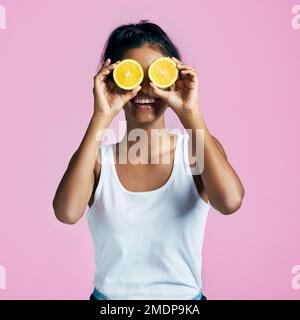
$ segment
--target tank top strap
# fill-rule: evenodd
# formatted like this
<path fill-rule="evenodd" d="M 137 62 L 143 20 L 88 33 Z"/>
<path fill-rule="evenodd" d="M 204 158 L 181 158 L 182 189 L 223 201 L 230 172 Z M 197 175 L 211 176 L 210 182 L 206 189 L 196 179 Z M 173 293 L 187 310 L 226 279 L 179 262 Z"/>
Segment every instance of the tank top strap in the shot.
<path fill-rule="evenodd" d="M 176 162 L 173 163 L 177 165 L 173 167 L 175 172 L 176 170 L 177 179 L 178 183 L 185 183 L 184 181 L 190 180 L 189 179 L 188 175 L 191 175 L 191 170 L 189 165 L 188 156 L 188 140 L 189 136 L 187 134 L 181 133 L 176 133 L 177 137 L 177 144 L 175 154 L 175 158 Z M 181 177 L 181 179 L 178 178 Z"/>
<path fill-rule="evenodd" d="M 185 148 L 186 140 L 186 135 L 181 133 L 176 133 L 177 137 L 176 149 L 175 151 L 176 155 L 175 159 L 176 163 L 174 164 L 179 164 L 181 168 L 183 166 L 185 169 L 186 163 L 185 164 L 186 160 L 185 153 L 186 152 Z"/>
<path fill-rule="evenodd" d="M 183 167 L 185 171 L 187 176 L 190 181 L 192 188 L 197 199 L 208 209 L 212 206 L 211 205 L 209 201 L 207 202 L 203 200 L 201 196 L 200 196 L 195 183 L 194 181 L 192 169 L 191 169 L 189 161 L 189 149 L 188 151 L 189 138 L 190 138 L 188 134 L 183 134 L 183 139 L 182 147 L 183 149 L 182 154 L 184 165 Z"/>
<path fill-rule="evenodd" d="M 175 145 L 174 156 L 174 165 L 180 164 L 181 162 L 182 146 L 182 135 L 179 133 L 175 132 L 176 137 L 177 136 Z"/>
<path fill-rule="evenodd" d="M 182 158 L 183 168 L 185 171 L 190 180 L 194 181 L 193 180 L 193 174 L 195 174 L 191 168 L 189 160 L 189 140 L 190 138 L 188 134 L 182 134 Z M 193 185 L 194 187 L 194 183 L 192 183 Z M 196 193 L 198 193 L 197 190 Z"/>
<path fill-rule="evenodd" d="M 95 191 L 95 195 L 94 199 L 96 200 L 98 197 L 102 189 L 104 182 L 107 178 L 106 177 L 108 176 L 108 172 L 110 169 L 109 163 L 110 163 L 109 155 L 109 151 L 110 145 L 108 144 L 101 144 L 98 150 L 97 156 L 97 160 L 100 164 L 101 165 L 99 181 Z"/>
<path fill-rule="evenodd" d="M 108 149 L 110 148 L 110 144 L 101 144 L 100 148 L 99 149 L 97 158 L 102 168 L 102 164 L 104 165 L 108 164 L 110 160 L 109 158 L 109 154 Z"/>

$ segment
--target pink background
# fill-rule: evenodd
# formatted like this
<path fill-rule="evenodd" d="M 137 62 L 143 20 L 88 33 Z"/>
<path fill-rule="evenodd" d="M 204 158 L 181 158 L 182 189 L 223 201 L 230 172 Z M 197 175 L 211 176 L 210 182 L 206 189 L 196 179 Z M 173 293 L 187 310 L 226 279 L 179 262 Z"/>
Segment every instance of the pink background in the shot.
<path fill-rule="evenodd" d="M 52 207 L 54 193 L 71 156 L 78 146 L 84 134 L 93 110 L 92 86 L 101 51 L 109 32 L 121 23 L 136 22 L 140 19 L 150 19 L 163 27 L 181 50 L 184 62 L 198 69 L 203 114 L 209 129 L 221 142 L 231 163 L 243 182 L 246 192 L 243 204 L 238 212 L 230 216 L 224 216 L 211 208 L 206 230 L 203 267 L 204 291 L 209 299 L 300 299 L 300 291 L 292 288 L 292 267 L 300 263 L 299 142 L 300 90 L 300 32 L 291 28 L 291 8 L 300 1 L 274 0 L 172 1 L 174 2 L 130 0 L 128 5 L 123 1 L 32 1 L 1 0 L 7 11 L 7 30 L 0 30 L 1 167 L 0 265 L 5 267 L 7 275 L 7 289 L 0 291 L 0 299 L 88 299 L 93 287 L 94 257 L 92 241 L 85 217 L 76 225 L 64 225 L 55 219 Z M 172 112 L 168 112 L 168 125 L 170 129 L 181 125 Z M 118 129 L 118 120 L 123 119 L 123 113 L 113 124 L 113 128 Z"/>

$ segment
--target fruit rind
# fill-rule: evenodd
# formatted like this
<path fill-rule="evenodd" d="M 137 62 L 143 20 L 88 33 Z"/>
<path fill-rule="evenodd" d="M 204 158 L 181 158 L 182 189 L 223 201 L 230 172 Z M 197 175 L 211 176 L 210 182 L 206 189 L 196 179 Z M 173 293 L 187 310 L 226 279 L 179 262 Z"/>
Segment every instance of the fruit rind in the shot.
<path fill-rule="evenodd" d="M 125 59 L 123 60 L 117 64 L 113 71 L 113 78 L 118 87 L 119 87 L 125 90 L 131 90 L 133 89 L 142 83 L 144 76 L 144 72 L 142 67 L 136 60 L 132 59 Z M 141 75 L 138 81 L 131 86 L 125 86 L 121 83 L 119 81 L 117 78 L 117 76 L 118 68 L 124 64 L 128 63 L 129 62 L 130 62 L 136 65 L 141 73 Z"/>
<path fill-rule="evenodd" d="M 178 78 L 178 70 L 175 62 L 169 57 L 159 57 L 161 58 L 157 58 L 150 66 L 148 70 L 148 76 L 151 81 L 158 87 L 163 88 L 167 88 L 171 86 L 175 83 Z M 152 70 L 156 63 L 161 62 L 159 61 L 166 60 L 174 65 L 175 69 L 175 75 L 172 81 L 172 82 L 169 83 L 165 85 L 163 85 L 159 83 L 155 82 L 155 80 L 152 75 Z"/>

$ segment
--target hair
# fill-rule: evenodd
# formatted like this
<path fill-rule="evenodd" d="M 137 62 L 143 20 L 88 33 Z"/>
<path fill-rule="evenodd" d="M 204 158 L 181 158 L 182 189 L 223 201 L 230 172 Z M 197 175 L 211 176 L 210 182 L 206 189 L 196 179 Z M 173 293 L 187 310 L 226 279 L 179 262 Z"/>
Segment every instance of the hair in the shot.
<path fill-rule="evenodd" d="M 138 48 L 143 46 L 147 44 L 152 45 L 156 47 L 160 50 L 163 55 L 176 58 L 181 60 L 181 55 L 179 51 L 175 45 L 166 33 L 161 27 L 154 23 L 149 22 L 149 20 L 140 20 L 140 22 L 133 24 L 125 24 L 118 27 L 112 31 L 109 37 L 106 42 L 104 49 L 101 56 L 101 62 L 103 63 L 109 58 L 111 59 L 111 63 L 121 60 L 124 55 L 126 51 L 132 48 Z"/>

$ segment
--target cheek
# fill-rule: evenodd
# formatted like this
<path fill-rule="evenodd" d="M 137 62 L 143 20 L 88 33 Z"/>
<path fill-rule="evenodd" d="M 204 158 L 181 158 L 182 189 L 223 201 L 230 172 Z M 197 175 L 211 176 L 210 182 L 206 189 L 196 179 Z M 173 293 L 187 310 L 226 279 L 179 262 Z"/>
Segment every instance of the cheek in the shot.
<path fill-rule="evenodd" d="M 133 103 L 129 101 L 129 102 L 126 103 L 123 108 L 125 113 L 126 114 L 132 114 L 136 113 L 134 111 L 134 107 Z"/>
<path fill-rule="evenodd" d="M 168 106 L 168 104 L 163 101 L 161 101 L 159 105 L 160 108 L 165 110 Z"/>

